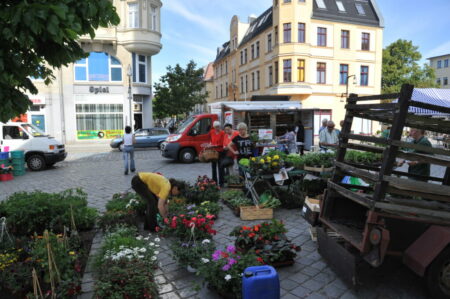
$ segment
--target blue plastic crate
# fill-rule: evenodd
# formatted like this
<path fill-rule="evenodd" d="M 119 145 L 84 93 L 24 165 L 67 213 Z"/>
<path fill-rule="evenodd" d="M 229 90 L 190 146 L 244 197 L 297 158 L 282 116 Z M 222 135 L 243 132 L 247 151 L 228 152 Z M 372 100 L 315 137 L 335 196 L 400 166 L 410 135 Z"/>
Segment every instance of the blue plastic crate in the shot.
<path fill-rule="evenodd" d="M 5 160 L 9 159 L 9 152 L 0 152 L 0 160 Z"/>
<path fill-rule="evenodd" d="M 278 275 L 276 271 L 273 267 L 266 265 L 261 266 L 257 266 L 249 267 L 244 271 L 242 279 L 242 286 L 243 284 L 242 293 L 243 299 L 280 299 L 280 284 Z"/>

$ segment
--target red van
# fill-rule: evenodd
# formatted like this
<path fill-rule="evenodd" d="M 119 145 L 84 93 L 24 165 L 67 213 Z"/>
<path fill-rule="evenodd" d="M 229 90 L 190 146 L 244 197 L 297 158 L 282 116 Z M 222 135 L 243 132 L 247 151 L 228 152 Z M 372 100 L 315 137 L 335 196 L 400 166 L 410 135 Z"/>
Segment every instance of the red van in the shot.
<path fill-rule="evenodd" d="M 198 155 L 202 149 L 201 145 L 205 143 L 209 143 L 209 133 L 212 127 L 214 121 L 218 120 L 218 114 L 201 114 L 191 116 L 184 122 L 180 126 L 176 132 L 168 137 L 161 147 L 161 152 L 163 157 L 169 158 L 180 161 L 184 163 L 192 163 Z"/>

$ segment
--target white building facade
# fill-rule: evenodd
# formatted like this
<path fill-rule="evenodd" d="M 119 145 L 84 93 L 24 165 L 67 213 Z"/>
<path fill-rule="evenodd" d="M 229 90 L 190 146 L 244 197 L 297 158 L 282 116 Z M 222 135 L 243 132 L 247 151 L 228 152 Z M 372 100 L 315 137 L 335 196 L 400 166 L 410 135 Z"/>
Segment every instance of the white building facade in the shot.
<path fill-rule="evenodd" d="M 56 79 L 48 87 L 38 78 L 34 82 L 39 91 L 38 95 L 28 95 L 35 105 L 21 119 L 35 124 L 49 134 L 67 143 L 73 143 L 91 140 L 111 139 L 122 133 L 125 125 L 132 125 L 135 129 L 153 126 L 152 99 L 152 56 L 158 54 L 162 47 L 161 40 L 160 12 L 162 4 L 160 0 L 135 0 L 131 1 L 113 0 L 121 21 L 119 25 L 107 28 L 101 28 L 96 31 L 96 37 L 92 40 L 87 36 L 82 37 L 79 41 L 85 52 L 89 53 L 88 57 L 68 66 L 54 71 Z"/>
<path fill-rule="evenodd" d="M 436 78 L 436 82 L 439 86 L 441 88 L 449 89 L 450 87 L 449 79 L 450 77 L 450 54 L 445 54 L 447 55 L 444 55 L 428 58 L 430 61 L 430 65 L 435 71 Z"/>

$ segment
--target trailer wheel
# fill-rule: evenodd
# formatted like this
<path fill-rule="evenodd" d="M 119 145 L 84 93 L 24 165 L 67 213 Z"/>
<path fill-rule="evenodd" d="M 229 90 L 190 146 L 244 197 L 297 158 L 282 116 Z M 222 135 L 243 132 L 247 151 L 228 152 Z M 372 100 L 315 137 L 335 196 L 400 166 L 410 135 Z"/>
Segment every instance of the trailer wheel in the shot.
<path fill-rule="evenodd" d="M 428 289 L 431 294 L 433 298 L 450 298 L 450 248 L 445 248 L 435 259 L 428 268 L 426 274 L 426 281 Z"/>

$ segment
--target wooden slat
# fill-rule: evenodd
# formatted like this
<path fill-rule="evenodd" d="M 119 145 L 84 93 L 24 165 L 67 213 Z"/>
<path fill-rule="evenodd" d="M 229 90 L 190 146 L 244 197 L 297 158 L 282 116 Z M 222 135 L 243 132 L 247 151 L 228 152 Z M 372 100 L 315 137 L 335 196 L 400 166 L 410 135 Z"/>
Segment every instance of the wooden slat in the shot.
<path fill-rule="evenodd" d="M 426 109 L 439 112 L 446 113 L 450 114 L 450 108 L 448 107 L 439 106 L 431 104 L 415 101 L 414 100 L 410 102 L 410 106 L 412 106 Z"/>
<path fill-rule="evenodd" d="M 341 224 L 336 223 L 329 219 L 325 219 L 321 217 L 320 220 L 327 226 L 333 230 L 337 233 L 343 238 L 357 248 L 362 251 L 363 249 L 363 243 L 362 245 L 363 236 L 362 232 L 359 231 Z"/>
<path fill-rule="evenodd" d="M 404 213 L 409 213 L 413 214 L 426 216 L 431 217 L 436 217 L 445 220 L 450 221 L 450 212 L 434 210 L 427 209 L 403 205 L 399 205 L 390 203 L 380 202 L 376 202 L 375 204 L 375 208 L 381 209 L 383 210 L 399 212 L 403 214 Z"/>
<path fill-rule="evenodd" d="M 395 99 L 399 98 L 400 94 L 398 93 L 392 93 L 388 94 L 378 95 L 365 96 L 353 98 L 349 98 L 348 101 L 352 101 L 357 102 L 361 101 L 378 100 Z"/>
<path fill-rule="evenodd" d="M 396 140 L 390 140 L 389 143 L 404 148 L 408 148 L 413 149 L 424 152 L 441 155 L 450 156 L 450 150 L 443 149 L 425 146 L 417 144 L 410 143 Z"/>
<path fill-rule="evenodd" d="M 371 208 L 373 205 L 371 201 L 371 200 L 360 194 L 347 189 L 331 181 L 328 181 L 328 188 L 333 189 L 342 196 L 351 200 L 357 203 L 366 207 Z"/>
<path fill-rule="evenodd" d="M 447 195 L 438 195 L 422 192 L 416 191 L 412 191 L 405 189 L 401 189 L 397 188 L 394 186 L 388 186 L 387 189 L 387 193 L 400 195 L 413 197 L 417 197 L 424 198 L 428 200 L 435 200 L 445 202 L 450 202 L 450 197 Z M 442 185 L 433 184 L 436 186 L 440 186 Z"/>
<path fill-rule="evenodd" d="M 450 186 L 441 185 L 424 182 L 412 180 L 405 179 L 387 175 L 383 176 L 383 181 L 389 182 L 390 186 L 400 189 L 407 190 L 413 192 L 420 192 L 426 194 L 432 194 L 442 196 L 446 196 L 450 202 Z"/>
<path fill-rule="evenodd" d="M 413 161 L 423 162 L 448 167 L 450 167 L 450 158 L 444 157 L 433 156 L 424 154 L 406 152 L 402 151 L 399 151 L 397 155 L 398 158 L 401 158 Z"/>
<path fill-rule="evenodd" d="M 367 145 L 361 144 L 347 143 L 349 144 L 342 144 L 341 146 L 349 149 L 353 149 L 358 150 L 365 151 L 373 153 L 383 153 L 384 149 L 385 148 L 380 147 Z"/>
<path fill-rule="evenodd" d="M 337 162 L 336 160 L 335 165 L 344 172 L 350 175 L 361 178 L 365 179 L 372 182 L 377 182 L 379 179 L 379 175 L 375 174 L 369 172 L 347 164 L 342 162 Z"/>
<path fill-rule="evenodd" d="M 380 137 L 369 136 L 354 134 L 347 134 L 346 137 L 348 137 L 350 139 L 362 141 L 367 142 L 369 142 L 383 144 L 387 145 L 389 143 L 388 139 Z M 344 135 L 343 133 L 342 135 Z"/>
<path fill-rule="evenodd" d="M 416 207 L 424 209 L 433 210 L 445 211 L 449 213 L 450 213 L 450 204 L 437 201 L 432 201 L 410 198 L 409 198 L 387 197 L 386 196 L 385 202 L 399 205 L 403 205 Z"/>
<path fill-rule="evenodd" d="M 392 111 L 392 110 L 397 108 L 398 104 L 396 103 L 379 103 L 377 104 L 347 104 L 345 107 L 346 109 L 351 110 L 359 110 L 368 111 L 371 109 L 383 110 L 387 110 Z"/>

